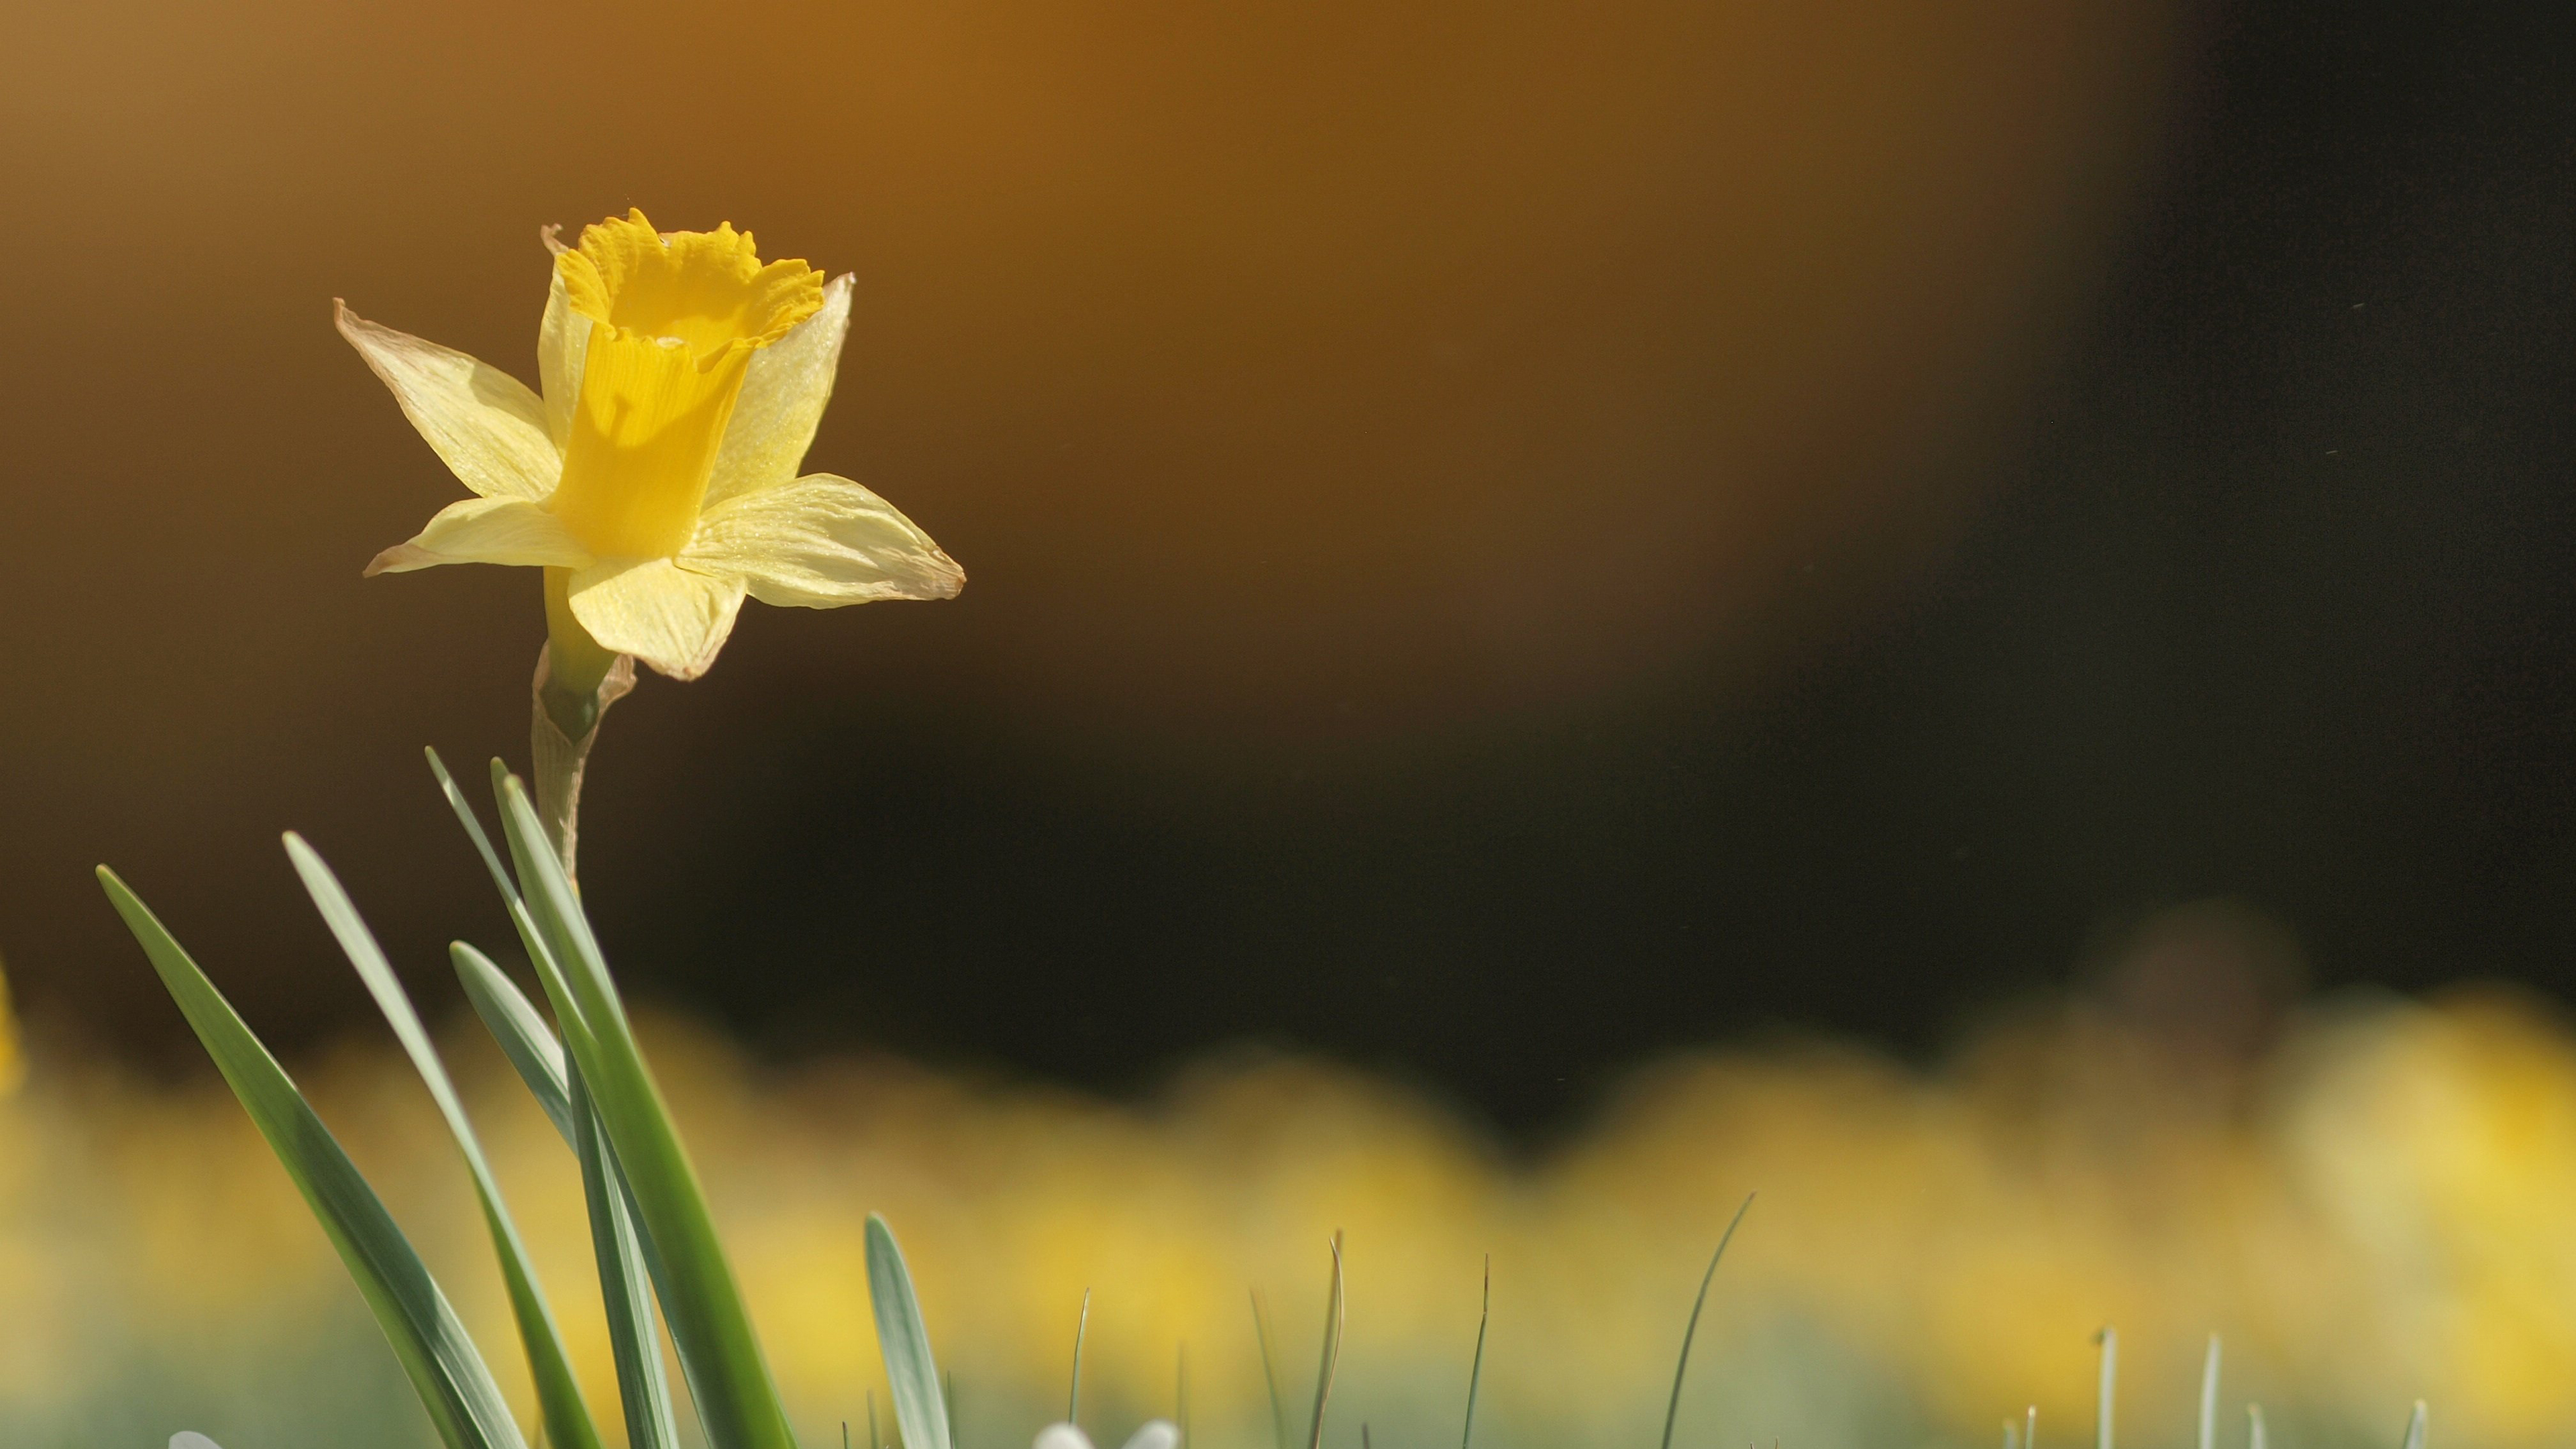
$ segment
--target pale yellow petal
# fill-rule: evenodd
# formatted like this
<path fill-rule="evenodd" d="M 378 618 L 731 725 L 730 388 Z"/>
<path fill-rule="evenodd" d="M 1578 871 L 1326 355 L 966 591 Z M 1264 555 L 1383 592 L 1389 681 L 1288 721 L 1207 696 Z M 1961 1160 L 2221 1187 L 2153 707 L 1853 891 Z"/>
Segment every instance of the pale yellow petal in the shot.
<path fill-rule="evenodd" d="M 571 307 L 561 269 L 550 269 L 549 297 L 541 322 L 538 350 L 541 393 L 547 428 L 558 453 L 566 447 L 583 374 L 583 365 L 593 321 Z M 551 247 L 558 247 L 549 228 L 544 238 Z"/>
<path fill-rule="evenodd" d="M 582 568 L 593 560 L 560 521 L 540 504 L 516 498 L 474 498 L 459 501 L 440 511 L 414 539 L 381 552 L 365 570 L 368 577 L 381 573 L 409 571 L 443 564 L 475 562 L 507 565 Z"/>
<path fill-rule="evenodd" d="M 746 593 L 742 582 L 683 569 L 669 559 L 603 561 L 574 573 L 569 584 L 569 602 L 574 617 L 604 649 L 637 657 L 659 672 L 677 679 L 692 679 L 706 672 L 729 634 Z"/>
<path fill-rule="evenodd" d="M 752 357 L 708 483 L 705 505 L 793 479 L 811 443 L 831 393 L 848 324 L 853 277 L 845 274 L 824 286 L 821 309 Z"/>
<path fill-rule="evenodd" d="M 825 608 L 888 599 L 952 598 L 963 587 L 964 572 L 918 527 L 887 502 L 853 480 L 820 473 L 730 499 L 702 514 L 696 536 L 679 557 L 691 569 L 740 578 L 753 596 L 771 605 Z"/>
<path fill-rule="evenodd" d="M 358 318 L 335 300 L 336 326 L 390 390 L 414 426 L 468 490 L 485 497 L 542 500 L 553 489 L 561 467 L 560 453 L 549 435 L 545 404 L 520 381 L 467 355 Z"/>

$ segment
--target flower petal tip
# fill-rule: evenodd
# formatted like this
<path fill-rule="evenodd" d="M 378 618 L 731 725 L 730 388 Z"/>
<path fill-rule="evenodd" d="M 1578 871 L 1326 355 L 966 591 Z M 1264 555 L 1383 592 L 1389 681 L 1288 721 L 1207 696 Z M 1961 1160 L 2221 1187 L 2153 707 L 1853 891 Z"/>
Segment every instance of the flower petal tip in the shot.
<path fill-rule="evenodd" d="M 372 578 L 381 574 L 405 572 L 431 567 L 446 561 L 438 556 L 413 544 L 405 543 L 384 549 L 367 564 L 361 578 Z"/>

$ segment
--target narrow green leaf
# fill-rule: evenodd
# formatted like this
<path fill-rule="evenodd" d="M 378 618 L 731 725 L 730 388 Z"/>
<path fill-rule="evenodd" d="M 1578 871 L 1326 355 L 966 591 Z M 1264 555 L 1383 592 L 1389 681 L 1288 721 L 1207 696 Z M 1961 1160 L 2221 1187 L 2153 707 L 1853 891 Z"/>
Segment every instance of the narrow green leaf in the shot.
<path fill-rule="evenodd" d="M 2248 1421 L 2248 1449 L 2268 1449 L 2268 1436 L 2263 1411 L 2259 1403 L 2249 1403 L 2247 1407 Z"/>
<path fill-rule="evenodd" d="M 2208 1339 L 2204 1362 L 2199 1407 L 2197 1449 L 2216 1449 L 2215 1441 L 2221 1366 L 2222 1346 L 2220 1336 L 2214 1333 Z"/>
<path fill-rule="evenodd" d="M 633 1222 L 626 1187 L 580 1077 L 569 1078 L 572 1112 L 599 1277 L 631 1449 L 675 1449 L 677 1437 L 667 1377 L 662 1366 L 650 1271 Z"/>
<path fill-rule="evenodd" d="M 451 1449 L 525 1449 L 525 1443 L 482 1359 L 448 1302 L 378 1198 L 286 1074 L 175 939 L 117 876 L 102 865 L 97 872 L 103 890 L 329 1237 L 411 1380 L 443 1443 Z"/>
<path fill-rule="evenodd" d="M 595 1115 L 577 1077 L 568 1071 L 562 1049 L 532 1005 L 500 969 L 474 947 L 452 942 L 450 955 L 476 1009 L 580 1161 L 603 1298 L 631 1449 L 669 1449 L 677 1441 L 670 1394 L 659 1351 L 660 1336 L 653 1312 L 653 1287 L 661 1275 L 636 1227 L 631 1188 L 596 1127 Z"/>
<path fill-rule="evenodd" d="M 865 1230 L 867 1268 L 871 1303 L 882 1358 L 893 1396 L 899 1430 L 906 1449 L 953 1449 L 949 1416 L 911 1276 L 893 1234 L 880 1216 L 871 1212 Z"/>
<path fill-rule="evenodd" d="M 1275 1449 L 1288 1449 L 1288 1437 L 1283 1400 L 1276 1372 L 1266 1306 L 1258 1289 L 1250 1291 L 1251 1308 L 1262 1367 L 1270 1405 Z"/>
<path fill-rule="evenodd" d="M 2115 1328 L 2106 1325 L 2095 1337 L 2101 1352 L 2097 1396 L 2097 1449 L 2113 1449 L 2117 1368 L 2117 1337 Z"/>
<path fill-rule="evenodd" d="M 1091 1296 L 1090 1289 L 1085 1287 L 1078 1312 L 1077 1330 L 1073 1346 L 1067 1413 L 1064 1422 L 1078 1427 L 1082 1363 L 1087 1330 L 1088 1310 Z"/>
<path fill-rule="evenodd" d="M 548 1443 L 558 1449 L 600 1449 L 600 1442 L 552 1315 L 516 1227 L 449 1076 L 394 971 L 340 883 L 315 851 L 296 834 L 284 836 L 286 851 L 315 906 L 381 1010 L 428 1089 L 466 1163 L 501 1269 L 540 1405 Z"/>
<path fill-rule="evenodd" d="M 2427 1426 L 2427 1403 L 2419 1399 L 2414 1403 L 2403 1441 L 2403 1449 L 2425 1449 Z"/>
<path fill-rule="evenodd" d="M 1662 1449 L 1671 1449 L 1686 1372 L 1695 1335 L 1717 1267 L 1754 1199 L 1754 1195 L 1749 1193 L 1722 1235 L 1705 1271 L 1687 1323 L 1678 1358 L 1675 1378 L 1662 1439 Z"/>
<path fill-rule="evenodd" d="M 1481 1377 L 1481 1370 L 1490 1319 L 1490 1254 L 1484 1260 L 1482 1300 L 1479 1325 L 1471 1366 L 1471 1375 L 1467 1393 L 1464 1427 L 1462 1431 L 1462 1449 L 1471 1449 L 1473 1425 Z"/>
<path fill-rule="evenodd" d="M 576 1127 L 570 1104 L 566 1065 L 562 1048 L 532 1004 L 500 968 L 476 948 L 460 941 L 450 944 L 451 961 L 467 999 L 568 1146 L 575 1142 Z"/>
<path fill-rule="evenodd" d="M 1344 1321 L 1344 1297 L 1343 1234 L 1337 1229 L 1331 1241 L 1332 1272 L 1317 1385 L 1310 1427 L 1309 1449 L 1321 1449 L 1326 1408 L 1336 1371 Z"/>
<path fill-rule="evenodd" d="M 549 966 L 539 968 L 551 996 L 561 986 L 556 1015 L 572 1065 L 590 1094 L 614 1156 L 626 1171 L 645 1230 L 663 1264 L 662 1304 L 665 1321 L 679 1349 L 713 1449 L 796 1449 L 787 1419 L 692 1166 L 635 1039 L 597 941 L 521 784 L 496 766 L 503 826 L 527 910 Z"/>
<path fill-rule="evenodd" d="M 509 977 L 474 948 L 456 942 L 450 946 L 472 1001 L 578 1158 L 579 1148 L 565 1082 L 571 1072 L 565 1051 Z M 433 749 L 425 756 L 442 792 L 487 867 L 502 902 L 566 1038 L 587 1044 L 590 1040 L 562 968 L 537 927 L 515 882 L 502 864 L 480 822 Z M 671 1274 L 636 1199 L 631 1178 L 613 1150 L 604 1155 L 650 1278 L 666 1311 L 674 1299 Z M 729 1401 L 718 1379 L 725 1370 L 704 1360 L 708 1345 L 675 1334 L 672 1343 L 707 1438 L 720 1449 L 728 1448 L 708 1425 L 706 1405 Z M 494 761 L 496 788 L 507 772 Z M 494 1000 L 491 1010 L 483 1004 L 486 994 Z M 595 1248 L 600 1224 L 594 1219 Z"/>

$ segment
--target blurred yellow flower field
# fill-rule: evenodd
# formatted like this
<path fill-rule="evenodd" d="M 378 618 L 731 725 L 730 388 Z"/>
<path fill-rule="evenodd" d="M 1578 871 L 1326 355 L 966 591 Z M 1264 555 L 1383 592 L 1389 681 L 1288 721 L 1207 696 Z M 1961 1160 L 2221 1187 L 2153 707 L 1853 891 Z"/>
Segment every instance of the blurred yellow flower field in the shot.
<path fill-rule="evenodd" d="M 2213 1062 L 2154 1032 L 2078 1007 L 1993 1026 L 1928 1074 L 1825 1045 L 1744 1049 L 1668 1061 L 1635 1075 L 1588 1128 L 1552 1150 L 1517 1159 L 1434 1105 L 1375 1078 L 1308 1060 L 1256 1056 L 1203 1064 L 1135 1107 L 858 1059 L 771 1070 L 679 1020 L 646 1023 L 802 1435 L 819 1443 L 884 1399 L 866 1293 L 862 1224 L 879 1210 L 902 1232 L 943 1362 L 957 1374 L 961 1444 L 1014 1446 L 1061 1412 L 1079 1299 L 1092 1291 L 1082 1418 L 1104 1441 L 1174 1407 L 1176 1373 L 1186 1355 L 1192 1433 L 1217 1446 L 1264 1444 L 1270 1433 L 1246 1290 L 1270 1299 L 1288 1397 L 1305 1402 L 1334 1230 L 1348 1232 L 1349 1321 L 1328 1440 L 1437 1445 L 1458 1433 L 1484 1257 L 1492 1255 L 1494 1315 L 1477 1444 L 1652 1443 L 1697 1269 L 1742 1194 L 1762 1194 L 1719 1274 L 1682 1413 L 1681 1443 L 1992 1442 L 2002 1421 L 2035 1403 L 2042 1443 L 2090 1440 L 2095 1328 L 2121 1327 L 2123 1442 L 2186 1444 L 2204 1335 L 2226 1336 L 2225 1427 L 2261 1399 L 2280 1443 L 2394 1442 L 2412 1400 L 2429 1398 L 2445 1442 L 2501 1447 L 2561 1442 L 2576 1424 L 2576 1257 L 2576 1038 L 2518 998 L 2464 997 L 2432 1008 L 2383 1000 L 2309 1014 L 2258 1062 Z M 0 1426 L 9 1444 L 139 1442 L 193 1424 L 227 1444 L 425 1444 L 427 1430 L 310 1216 L 233 1100 L 212 1081 L 150 1084 L 49 1054 L 36 1043 L 33 1074 L 0 1115 Z M 509 1317 L 471 1200 L 426 1097 L 395 1052 L 354 1043 L 304 1068 L 301 1081 L 451 1288 L 477 1337 L 506 1343 Z M 551 1129 L 479 1034 L 455 1030 L 447 1042 L 594 1398 L 615 1393 L 575 1169 Z M 499 1353 L 493 1367 L 526 1417 L 525 1364 Z"/>

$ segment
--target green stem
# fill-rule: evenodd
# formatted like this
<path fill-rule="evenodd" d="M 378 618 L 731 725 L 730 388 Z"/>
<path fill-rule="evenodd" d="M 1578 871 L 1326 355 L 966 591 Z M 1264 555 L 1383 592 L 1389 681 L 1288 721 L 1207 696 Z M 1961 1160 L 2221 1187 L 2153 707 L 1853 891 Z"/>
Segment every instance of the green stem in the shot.
<path fill-rule="evenodd" d="M 574 877 L 579 798 L 587 761 L 605 710 L 634 686 L 633 660 L 602 648 L 574 618 L 568 605 L 568 570 L 544 569 L 548 642 L 540 655 L 533 685 L 532 772 L 538 815 L 569 879 Z"/>

